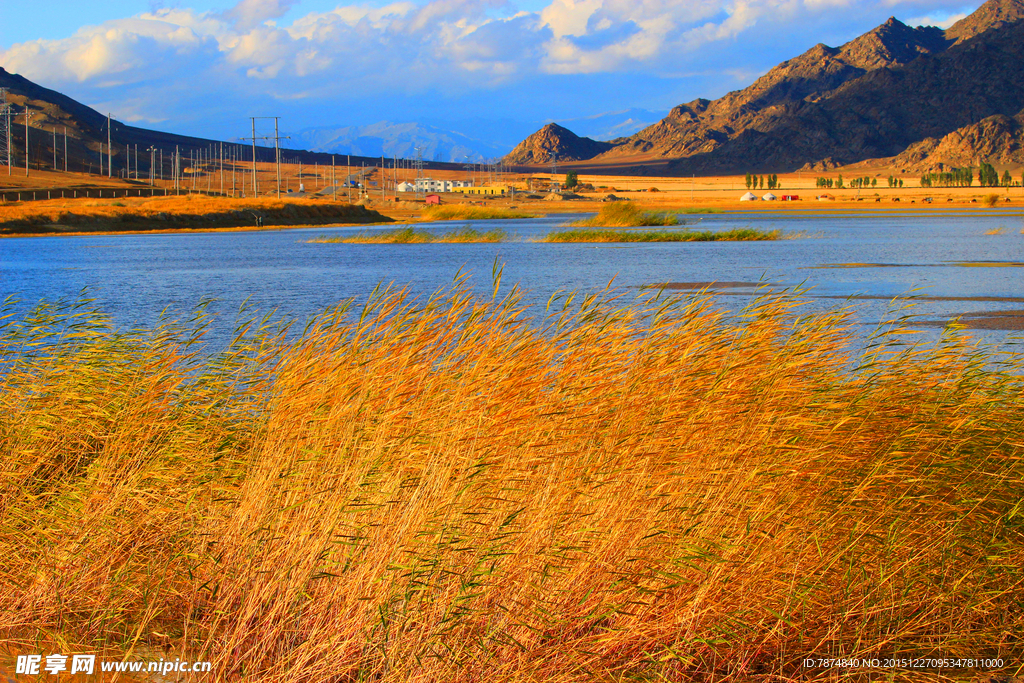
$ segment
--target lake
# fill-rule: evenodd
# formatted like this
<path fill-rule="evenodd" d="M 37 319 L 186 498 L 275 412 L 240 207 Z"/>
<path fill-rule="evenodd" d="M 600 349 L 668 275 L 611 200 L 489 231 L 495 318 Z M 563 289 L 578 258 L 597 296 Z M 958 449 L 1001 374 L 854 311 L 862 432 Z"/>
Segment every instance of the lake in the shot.
<path fill-rule="evenodd" d="M 306 243 L 312 238 L 359 232 L 361 228 L 321 228 L 269 231 L 66 237 L 9 238 L 0 240 L 0 297 L 18 297 L 22 310 L 42 299 L 75 298 L 84 290 L 122 326 L 151 325 L 165 308 L 185 314 L 206 296 L 216 300 L 211 309 L 220 314 L 214 338 L 226 336 L 239 306 L 247 298 L 256 310 L 303 319 L 347 298 L 363 300 L 378 283 L 392 283 L 424 296 L 448 285 L 459 269 L 470 272 L 472 286 L 484 296 L 490 293 L 492 267 L 496 259 L 504 265 L 503 289 L 517 283 L 529 293 L 528 301 L 542 305 L 555 290 L 593 291 L 613 280 L 623 290 L 658 283 L 763 282 L 775 288 L 808 287 L 807 311 L 855 305 L 857 322 L 866 328 L 887 317 L 891 298 L 918 294 L 913 311 L 926 321 L 941 321 L 960 314 L 1024 310 L 1024 219 L 1018 216 L 909 216 L 903 215 L 763 216 L 744 214 L 718 214 L 688 218 L 696 229 L 711 230 L 752 227 L 806 236 L 770 242 L 715 242 L 627 244 L 548 244 L 529 241 L 579 216 L 560 215 L 524 220 L 472 222 L 479 229 L 499 227 L 515 235 L 515 241 L 498 244 L 368 245 Z M 721 305 L 735 309 L 751 299 L 752 287 L 735 286 L 722 290 Z M 970 330 L 970 334 L 995 343 L 1017 333 L 997 330 Z M 420 227 L 448 228 L 465 226 L 468 221 L 449 221 Z M 939 326 L 922 326 L 924 337 L 938 335 Z"/>

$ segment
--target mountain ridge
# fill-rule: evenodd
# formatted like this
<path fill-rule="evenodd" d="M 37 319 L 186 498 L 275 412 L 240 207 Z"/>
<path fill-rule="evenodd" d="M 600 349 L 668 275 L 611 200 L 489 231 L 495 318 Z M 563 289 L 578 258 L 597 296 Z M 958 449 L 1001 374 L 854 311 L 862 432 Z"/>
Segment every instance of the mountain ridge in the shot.
<path fill-rule="evenodd" d="M 1015 94 L 1008 99 L 974 86 L 986 76 L 967 62 L 976 57 L 1002 78 L 1011 75 L 1003 91 L 1012 89 L 1021 81 L 1024 52 L 1001 37 L 1018 30 L 1024 15 L 1024 0 L 991 0 L 945 31 L 935 27 L 910 27 L 894 18 L 836 48 L 819 43 L 798 56 L 782 62 L 746 87 L 714 100 L 698 99 L 676 106 L 662 120 L 614 143 L 610 149 L 579 160 L 598 166 L 633 164 L 633 172 L 644 173 L 646 164 L 660 163 L 659 174 L 666 169 L 679 174 L 794 170 L 798 168 L 851 163 L 872 157 L 891 157 L 927 137 L 941 138 L 957 129 L 994 115 L 1014 116 L 1024 105 Z M 913 91 L 908 98 L 923 110 L 911 113 L 896 92 L 902 87 L 943 93 L 937 105 Z M 937 118 L 931 111 L 946 102 L 958 102 L 959 110 Z M 954 79 L 969 78 L 976 82 L 938 81 L 939 73 Z M 505 163 L 522 164 L 521 157 L 508 156 Z M 984 99 L 980 106 L 964 93 Z M 843 112 L 844 107 L 856 111 L 856 117 Z M 898 122 L 886 110 L 897 112 Z M 873 130 L 880 127 L 889 138 Z"/>

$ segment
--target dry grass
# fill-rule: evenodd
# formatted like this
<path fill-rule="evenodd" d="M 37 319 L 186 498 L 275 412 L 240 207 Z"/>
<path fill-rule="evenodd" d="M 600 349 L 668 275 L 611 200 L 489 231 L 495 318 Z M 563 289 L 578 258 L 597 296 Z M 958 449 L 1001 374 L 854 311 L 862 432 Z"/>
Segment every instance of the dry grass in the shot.
<path fill-rule="evenodd" d="M 600 209 L 598 214 L 592 218 L 571 223 L 572 227 L 632 227 L 677 225 L 679 221 L 676 215 L 672 213 L 662 213 L 644 212 L 635 202 L 628 201 L 624 202 L 610 202 L 603 205 Z"/>
<path fill-rule="evenodd" d="M 249 226 L 254 225 L 256 216 L 272 217 L 274 224 L 335 221 L 344 223 L 347 216 L 355 222 L 367 222 L 365 209 L 355 209 L 344 203 L 323 202 L 263 198 L 237 199 L 199 195 L 185 195 L 176 197 L 96 199 L 69 199 L 19 203 L 0 206 L 0 232 L 24 232 L 28 229 L 50 225 L 69 226 L 126 226 L 134 224 L 146 224 L 174 228 L 176 222 L 180 224 L 196 221 Z M 376 220 L 383 220 L 382 216 L 370 214 Z"/>
<path fill-rule="evenodd" d="M 548 319 L 530 322 L 515 292 L 505 299 L 474 296 L 459 279 L 451 289 L 416 305 L 402 292 L 378 289 L 363 308 L 328 310 L 294 339 L 259 318 L 242 324 L 231 348 L 212 357 L 197 350 L 206 315 L 149 331 L 115 334 L 87 304 L 46 307 L 0 328 L 0 553 L 0 640 L 75 643 L 65 650 L 126 652 L 143 647 L 214 662 L 216 681 L 581 681 L 796 680 L 804 656 L 1000 656 L 1019 663 L 1024 641 L 1024 521 L 1020 483 L 1024 478 L 1024 359 L 1001 359 L 950 336 L 932 347 L 901 346 L 898 335 L 876 334 L 862 355 L 851 356 L 843 313 L 800 316 L 793 296 L 762 296 L 736 319 L 726 319 L 704 296 L 663 300 L 657 291 L 624 305 L 611 294 L 551 301 Z"/>
<path fill-rule="evenodd" d="M 533 214 L 526 213 L 498 207 L 489 207 L 460 204 L 446 205 L 428 206 L 423 209 L 421 215 L 423 219 L 432 221 L 451 220 L 479 220 L 531 218 Z"/>
<path fill-rule="evenodd" d="M 383 231 L 371 232 L 363 232 L 352 236 L 322 237 L 309 240 L 306 243 L 342 243 L 365 244 L 415 244 L 438 243 L 493 243 L 502 242 L 507 239 L 507 234 L 503 230 L 479 231 L 467 226 L 459 229 L 437 233 L 426 230 L 409 227 Z"/>
<path fill-rule="evenodd" d="M 720 231 L 667 230 L 653 231 L 590 229 L 564 230 L 549 233 L 542 241 L 551 242 L 684 242 L 711 241 L 764 241 L 781 239 L 782 234 L 780 230 L 767 231 L 749 228 Z"/>
<path fill-rule="evenodd" d="M 999 227 L 988 230 L 984 233 L 987 236 L 994 236 L 1006 234 L 1006 230 L 1004 226 L 999 226 Z"/>

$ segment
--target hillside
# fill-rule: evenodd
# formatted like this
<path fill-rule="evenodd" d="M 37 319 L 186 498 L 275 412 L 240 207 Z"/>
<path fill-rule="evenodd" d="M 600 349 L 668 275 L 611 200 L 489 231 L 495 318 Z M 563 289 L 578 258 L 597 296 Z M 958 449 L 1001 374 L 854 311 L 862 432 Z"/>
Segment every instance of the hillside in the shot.
<path fill-rule="evenodd" d="M 19 75 L 10 73 L 0 66 L 0 87 L 8 90 L 7 101 L 14 106 L 15 115 L 11 129 L 14 158 L 23 163 L 25 144 L 24 111 L 26 107 L 32 114 L 29 139 L 31 168 L 50 169 L 53 165 L 53 130 L 57 132 L 58 169 L 63 169 L 64 131 L 67 129 L 69 172 L 99 173 L 100 167 L 100 150 L 107 147 L 107 116 L 63 94 L 39 85 Z M 128 125 L 112 119 L 110 135 L 113 145 L 113 168 L 115 176 L 125 170 L 127 146 L 133 149 L 132 168 L 134 173 L 134 149 L 137 144 L 141 175 L 149 176 L 149 147 L 163 151 L 163 175 L 169 177 L 172 169 L 171 155 L 177 146 L 187 164 L 189 153 L 208 152 L 215 156 L 223 143 L 226 159 L 233 147 L 241 161 L 252 161 L 252 143 L 229 142 L 162 132 Z M 311 165 L 315 163 L 331 164 L 331 154 L 281 148 L 282 156 Z M 256 150 L 258 161 L 272 162 L 275 156 L 274 148 L 261 141 Z M 379 165 L 380 156 L 351 156 L 352 164 Z M 424 165 L 431 168 L 458 170 L 462 165 L 430 162 Z M 249 119 L 240 116 L 240 130 L 245 131 Z"/>
<path fill-rule="evenodd" d="M 699 99 L 677 106 L 662 120 L 588 158 L 594 169 L 628 160 L 641 170 L 645 163 L 670 160 L 669 171 L 678 174 L 793 170 L 803 167 L 820 168 L 898 154 L 929 137 L 937 139 L 992 116 L 1014 117 L 1023 107 L 1024 67 L 1020 20 L 1024 18 L 1024 0 L 992 0 L 946 31 L 933 27 L 911 28 L 895 18 L 836 49 L 819 43 L 797 57 L 780 64 L 746 88 L 713 101 Z M 510 154 L 507 163 L 529 164 Z"/>
<path fill-rule="evenodd" d="M 549 163 L 553 157 L 559 161 L 576 161 L 589 159 L 612 148 L 612 143 L 595 141 L 589 138 L 576 136 L 571 130 L 551 122 L 521 142 L 503 159 L 504 163 L 512 165 L 523 165 Z"/>

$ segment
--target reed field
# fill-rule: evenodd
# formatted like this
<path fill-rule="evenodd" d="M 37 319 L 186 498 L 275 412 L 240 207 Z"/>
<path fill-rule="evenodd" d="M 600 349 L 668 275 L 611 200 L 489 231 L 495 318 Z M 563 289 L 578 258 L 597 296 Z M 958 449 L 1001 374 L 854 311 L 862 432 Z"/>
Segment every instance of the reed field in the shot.
<path fill-rule="evenodd" d="M 508 234 L 502 230 L 480 231 L 467 226 L 458 229 L 436 233 L 426 230 L 409 227 L 375 232 L 364 231 L 356 235 L 316 238 L 306 241 L 310 243 L 343 243 L 366 244 L 416 244 L 439 243 L 494 243 L 506 241 Z"/>
<path fill-rule="evenodd" d="M 679 219 L 673 211 L 664 213 L 645 211 L 637 204 L 631 201 L 608 202 L 601 206 L 596 216 L 571 223 L 573 227 L 585 228 L 600 227 L 621 227 L 670 226 L 679 224 Z"/>
<path fill-rule="evenodd" d="M 518 219 L 530 218 L 535 215 L 506 208 L 478 206 L 463 204 L 446 204 L 444 205 L 426 206 L 421 212 L 421 218 L 431 221 L 452 220 Z"/>
<path fill-rule="evenodd" d="M 749 228 L 719 231 L 663 230 L 654 231 L 599 229 L 579 229 L 555 231 L 547 234 L 542 241 L 551 242 L 684 242 L 709 241 L 768 241 L 780 239 L 783 233 L 779 230 L 762 230 Z"/>
<path fill-rule="evenodd" d="M 89 301 L 50 304 L 0 321 L 0 638 L 14 647 L 212 661 L 218 681 L 712 681 L 867 680 L 867 670 L 801 669 L 804 657 L 1001 657 L 1003 673 L 1019 673 L 1024 637 L 1024 360 L 950 333 L 934 344 L 910 344 L 897 320 L 854 344 L 848 313 L 804 314 L 798 292 L 763 293 L 740 313 L 726 314 L 704 293 L 676 296 L 660 290 L 553 296 L 545 318 L 528 318 L 520 292 L 487 296 L 461 277 L 427 300 L 379 287 L 364 301 L 325 311 L 301 330 L 242 313 L 234 343 L 215 353 L 200 345 L 210 317 L 202 305 L 189 317 L 147 329 L 115 331 Z M 978 671 L 896 669 L 885 680 L 966 680 Z"/>

